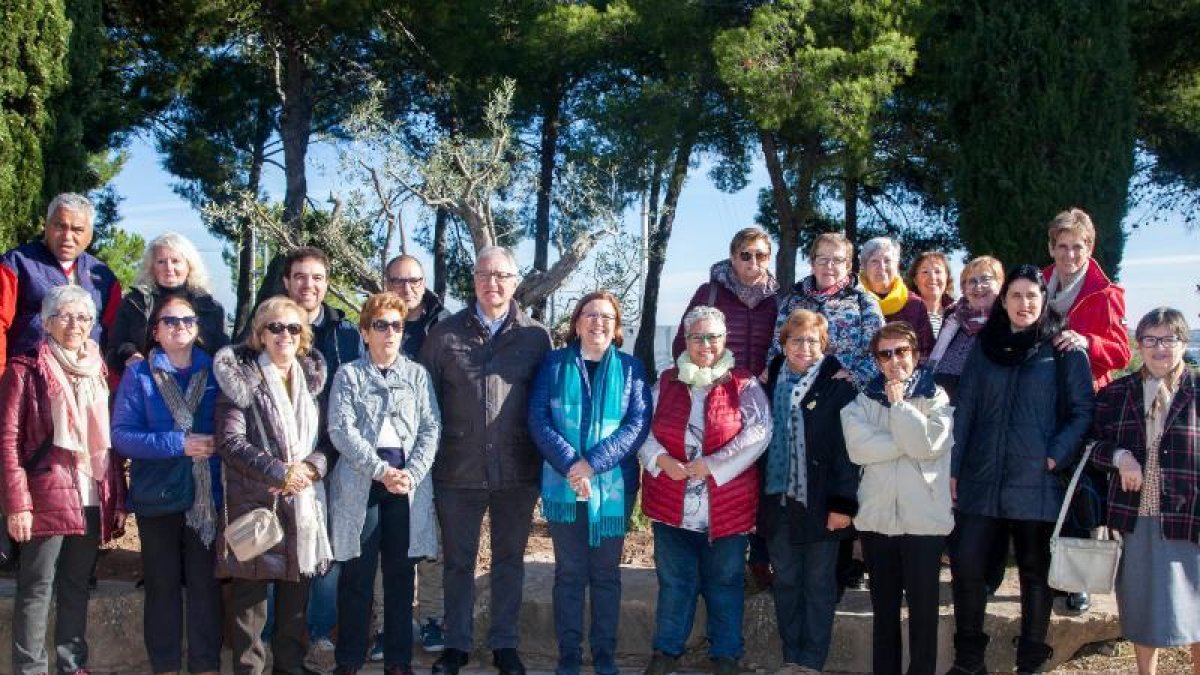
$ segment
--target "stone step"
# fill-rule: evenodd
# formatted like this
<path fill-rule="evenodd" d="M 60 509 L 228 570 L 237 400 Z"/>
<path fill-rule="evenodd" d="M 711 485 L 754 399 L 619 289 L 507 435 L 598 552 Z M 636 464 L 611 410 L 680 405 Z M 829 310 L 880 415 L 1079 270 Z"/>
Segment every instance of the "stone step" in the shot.
<path fill-rule="evenodd" d="M 88 636 L 91 667 L 95 673 L 148 673 L 142 634 L 143 593 L 130 582 L 101 581 L 90 602 Z M 553 669 L 557 655 L 552 606 L 553 562 L 532 560 L 526 564 L 525 594 L 520 624 L 522 658 L 531 669 Z M 657 590 L 654 570 L 628 567 L 623 569 L 623 595 L 619 642 L 619 664 L 634 674 L 644 667 L 651 650 Z M 849 591 L 839 606 L 833 633 L 833 644 L 827 668 L 828 672 L 863 673 L 871 672 L 871 617 L 869 595 L 864 591 Z M 1069 615 L 1058 605 L 1050 627 L 1049 642 L 1055 649 L 1054 666 L 1068 659 L 1084 644 L 1118 638 L 1120 631 L 1113 596 L 1095 596 L 1092 610 L 1080 616 Z M 744 625 L 746 649 L 742 664 L 746 671 L 773 672 L 780 664 L 780 650 L 770 593 L 763 593 L 747 598 Z M 1019 634 L 1019 599 L 1015 571 L 1010 569 L 1007 580 L 989 606 L 985 629 L 993 637 L 988 652 L 988 666 L 997 671 L 1011 671 L 1014 659 L 1013 638 Z M 476 647 L 471 667 L 487 669 L 492 662 L 485 643 L 490 616 L 487 575 L 477 578 L 476 611 Z M 11 579 L 0 580 L 0 674 L 10 672 L 9 650 L 15 585 Z M 948 668 L 952 659 L 953 620 L 948 575 L 944 571 L 939 631 L 939 673 Z M 702 601 L 683 665 L 690 670 L 705 671 L 707 664 Z M 423 653 L 418 646 L 415 666 L 420 670 L 431 664 L 435 656 Z"/>

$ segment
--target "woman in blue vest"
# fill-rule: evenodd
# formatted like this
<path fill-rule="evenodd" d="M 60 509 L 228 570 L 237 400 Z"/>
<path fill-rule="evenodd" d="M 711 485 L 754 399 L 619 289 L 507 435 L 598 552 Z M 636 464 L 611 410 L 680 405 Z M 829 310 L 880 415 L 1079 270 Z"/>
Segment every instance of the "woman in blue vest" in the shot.
<path fill-rule="evenodd" d="M 623 342 L 620 302 L 608 291 L 596 291 L 580 298 L 573 313 L 566 346 L 546 354 L 530 395 L 529 431 L 543 458 L 542 511 L 548 521 L 555 552 L 554 615 L 559 651 L 557 674 L 577 675 L 581 667 L 585 591 L 590 589 L 591 617 L 589 640 L 596 675 L 614 675 L 621 592 L 620 563 L 628 518 L 636 496 L 639 474 L 636 451 L 649 433 L 652 396 L 639 360 L 618 350 Z"/>
<path fill-rule="evenodd" d="M 222 640 L 220 589 L 214 573 L 215 564 L 214 543 L 221 498 L 220 463 L 213 443 L 214 413 L 217 385 L 211 371 L 212 359 L 196 345 L 199 325 L 194 305 L 184 296 L 167 296 L 150 313 L 150 341 L 140 349 L 148 356 L 127 368 L 118 389 L 113 417 L 113 446 L 119 454 L 131 460 L 128 500 L 131 512 L 137 514 L 145 580 L 144 639 L 153 673 L 177 673 L 181 671 L 185 594 L 188 655 L 187 668 L 189 673 L 214 674 L 219 671 Z"/>

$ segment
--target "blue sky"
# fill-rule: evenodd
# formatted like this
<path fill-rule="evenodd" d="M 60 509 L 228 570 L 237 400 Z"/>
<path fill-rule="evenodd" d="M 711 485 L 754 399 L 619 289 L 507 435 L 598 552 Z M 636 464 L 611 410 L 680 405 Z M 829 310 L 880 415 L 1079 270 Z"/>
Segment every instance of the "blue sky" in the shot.
<path fill-rule="evenodd" d="M 768 181 L 759 161 L 749 187 L 736 194 L 724 194 L 709 183 L 703 169 L 695 170 L 683 191 L 662 280 L 658 324 L 675 324 L 696 286 L 706 280 L 710 264 L 728 255 L 727 243 L 735 231 L 754 222 L 757 189 Z M 1200 328 L 1200 297 L 1194 290 L 1200 279 L 1200 231 L 1189 231 L 1178 217 L 1170 216 L 1163 221 L 1130 230 L 1120 279 L 1126 289 L 1127 315 L 1131 327 L 1149 309 L 1166 303 L 1184 311 L 1193 329 Z M 170 229 L 189 237 L 200 250 L 210 270 L 217 296 L 231 312 L 233 305 L 233 278 L 221 259 L 222 243 L 210 235 L 191 206 L 171 190 L 172 177 L 163 170 L 153 145 L 139 138 L 132 144 L 129 162 L 114 183 L 123 197 L 121 227 L 149 239 Z M 328 147 L 316 146 L 310 153 L 309 194 L 320 203 L 332 192 L 341 192 L 335 177 L 326 173 L 337 166 Z M 275 168 L 269 166 L 264 179 L 273 195 L 282 195 L 283 175 Z M 637 229 L 637 213 L 628 214 L 629 228 Z M 530 263 L 531 251 L 518 250 L 524 264 Z M 1127 225 L 1145 216 L 1133 212 L 1127 220 Z M 807 265 L 801 262 L 797 277 L 807 274 Z M 418 254 L 428 265 L 429 255 L 421 250 Z M 961 254 L 955 254 L 955 276 Z"/>

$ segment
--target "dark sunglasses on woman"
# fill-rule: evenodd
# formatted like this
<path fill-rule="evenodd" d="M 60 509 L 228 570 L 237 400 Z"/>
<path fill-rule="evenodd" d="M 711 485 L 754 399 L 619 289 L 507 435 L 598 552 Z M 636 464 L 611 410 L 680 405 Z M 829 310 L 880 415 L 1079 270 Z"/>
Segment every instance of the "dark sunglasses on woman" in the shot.
<path fill-rule="evenodd" d="M 272 322 L 265 325 L 266 330 L 273 334 L 278 335 L 282 334 L 286 330 L 291 336 L 296 336 L 300 334 L 302 329 L 301 325 L 297 323 L 293 323 L 285 324 L 281 322 Z"/>
<path fill-rule="evenodd" d="M 189 329 L 195 326 L 197 322 L 197 316 L 191 315 L 189 316 L 165 316 L 159 317 L 158 321 L 170 328 L 174 328 L 182 326 Z"/>

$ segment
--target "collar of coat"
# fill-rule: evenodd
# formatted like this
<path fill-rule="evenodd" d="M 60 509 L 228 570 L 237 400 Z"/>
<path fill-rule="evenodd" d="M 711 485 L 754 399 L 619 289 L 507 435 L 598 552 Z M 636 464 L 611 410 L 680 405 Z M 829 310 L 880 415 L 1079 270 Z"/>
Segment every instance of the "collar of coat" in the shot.
<path fill-rule="evenodd" d="M 1083 299 L 1091 295 L 1104 290 L 1114 285 L 1101 268 L 1099 264 L 1095 259 L 1091 258 L 1085 271 L 1082 286 L 1071 309 L 1073 310 L 1080 305 Z M 1042 269 L 1043 280 L 1048 284 L 1055 266 L 1052 264 Z"/>
<path fill-rule="evenodd" d="M 253 401 L 253 391 L 262 383 L 263 377 L 256 360 L 259 352 L 244 344 L 223 347 L 213 359 L 213 371 L 222 392 L 227 396 L 240 408 L 248 408 Z M 309 392 L 315 396 L 322 391 L 327 375 L 327 367 L 324 359 L 318 350 L 313 349 L 303 356 L 297 357 L 305 377 Z"/>

